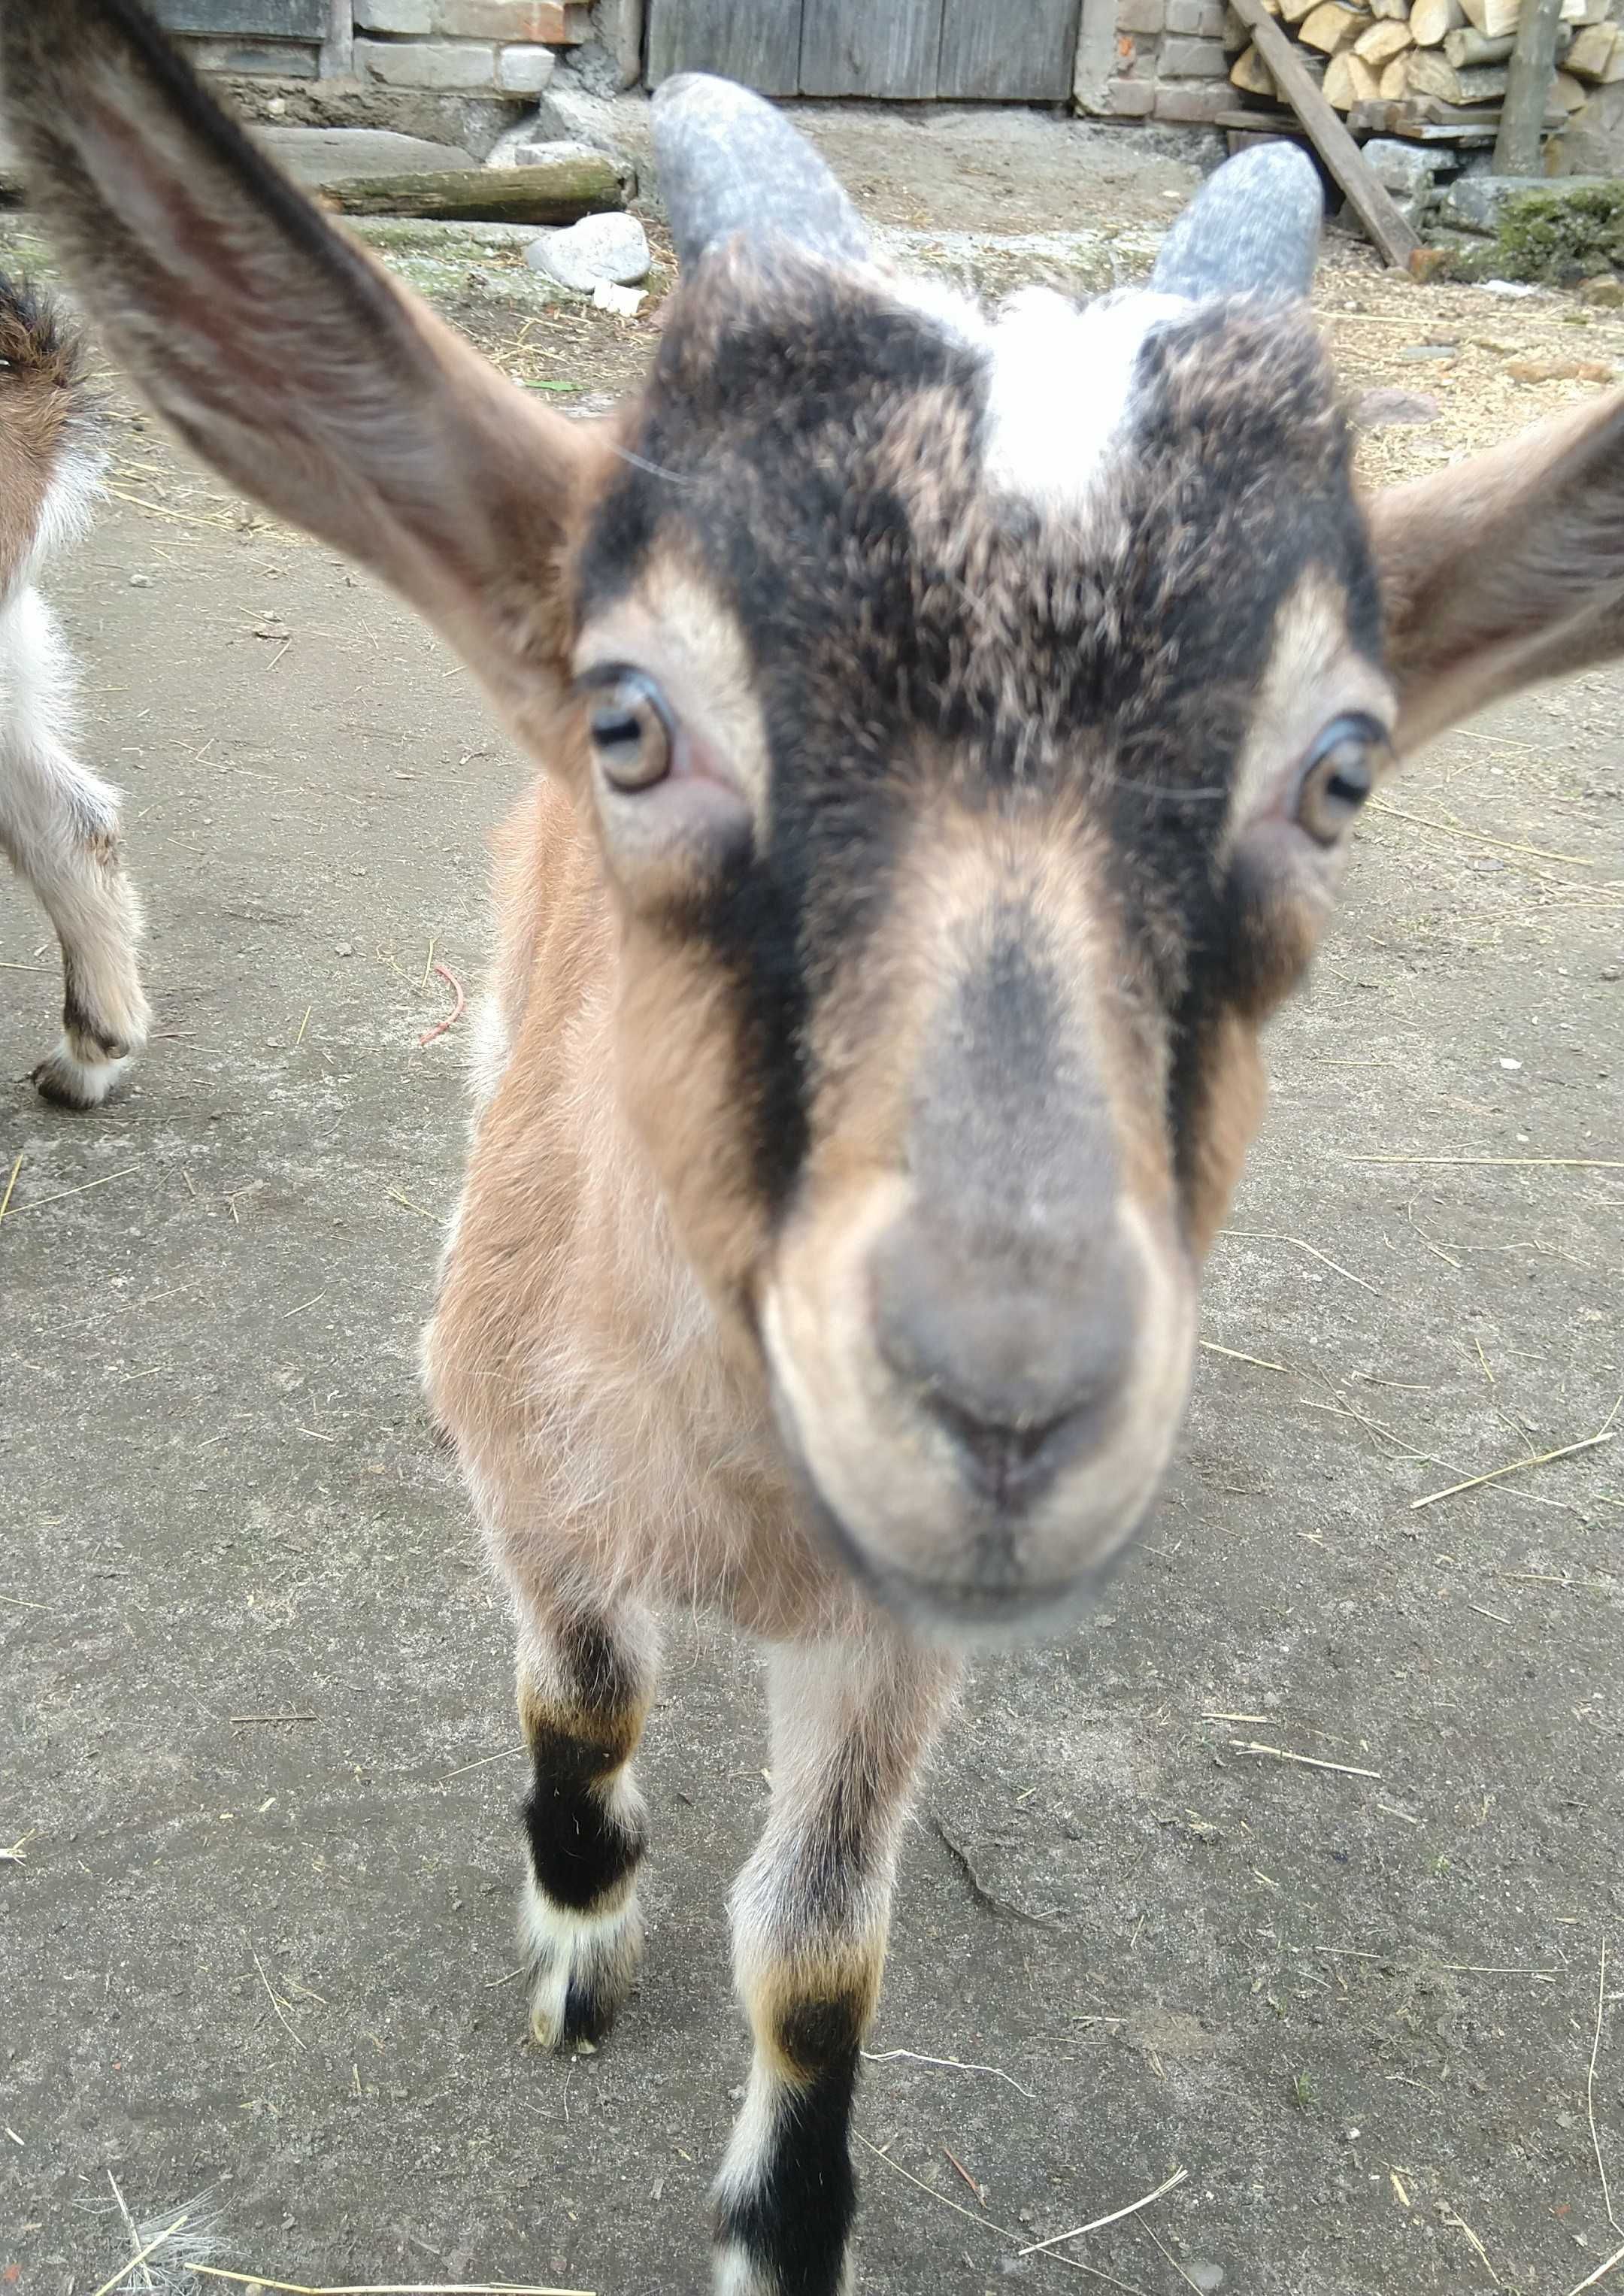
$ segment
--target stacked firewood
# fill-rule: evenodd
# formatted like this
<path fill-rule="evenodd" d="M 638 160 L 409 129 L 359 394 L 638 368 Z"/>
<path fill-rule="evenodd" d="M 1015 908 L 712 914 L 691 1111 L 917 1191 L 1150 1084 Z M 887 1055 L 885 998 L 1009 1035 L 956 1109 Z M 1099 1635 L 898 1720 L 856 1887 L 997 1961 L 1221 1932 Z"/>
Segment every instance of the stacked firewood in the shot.
<path fill-rule="evenodd" d="M 1303 60 L 1332 106 L 1344 114 L 1361 103 L 1425 97 L 1460 110 L 1497 110 L 1506 90 L 1508 63 L 1519 20 L 1520 0 L 1263 0 L 1300 45 Z M 1614 0 L 1565 0 L 1551 103 L 1560 112 L 1572 112 L 1587 102 L 1596 86 L 1624 79 L 1624 31 L 1612 18 Z M 1230 14 L 1229 45 L 1241 49 L 1229 75 L 1234 86 L 1251 96 L 1279 99 L 1275 85 L 1239 20 Z"/>

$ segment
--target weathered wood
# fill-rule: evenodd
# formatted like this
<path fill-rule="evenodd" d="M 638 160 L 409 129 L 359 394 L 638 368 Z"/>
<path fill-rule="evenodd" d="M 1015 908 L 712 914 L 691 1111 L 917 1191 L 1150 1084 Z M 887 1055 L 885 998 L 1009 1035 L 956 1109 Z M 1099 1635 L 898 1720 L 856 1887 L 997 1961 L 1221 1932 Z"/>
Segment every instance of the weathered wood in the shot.
<path fill-rule="evenodd" d="M 1378 94 L 1384 99 L 1396 99 L 1403 97 L 1407 91 L 1407 59 L 1411 51 L 1407 51 L 1394 58 L 1383 68 L 1379 83 Z"/>
<path fill-rule="evenodd" d="M 785 95 L 799 93 L 803 0 L 651 0 L 648 30 L 648 79 L 653 86 L 680 71 L 702 70 L 730 78 L 767 94 Z"/>
<path fill-rule="evenodd" d="M 1492 144 L 1501 117 L 1497 105 L 1464 111 L 1431 96 L 1409 94 L 1403 101 L 1387 101 L 1358 105 L 1349 116 L 1349 131 L 1362 136 L 1390 135 L 1410 141 L 1466 147 Z M 1554 93 L 1543 123 L 1548 132 L 1556 132 L 1564 123 Z"/>
<path fill-rule="evenodd" d="M 945 0 L 812 0 L 804 12 L 800 69 L 801 91 L 808 95 L 929 99 L 937 96 Z M 1008 12 L 998 12 L 998 22 L 1008 26 Z"/>
<path fill-rule="evenodd" d="M 1070 97 L 1081 0 L 1023 0 L 1019 7 L 990 7 L 982 0 L 943 0 L 936 94 L 946 100 L 1064 101 Z M 879 17 L 899 12 L 897 0 L 868 0 L 865 12 Z M 808 23 L 826 0 L 816 0 L 808 12 Z M 918 0 L 907 0 L 908 8 L 917 7 Z"/>
<path fill-rule="evenodd" d="M 1518 27 L 1521 0 L 1462 0 L 1465 18 L 1487 37 L 1495 37 L 1515 33 Z"/>
<path fill-rule="evenodd" d="M 314 188 L 321 203 L 337 211 L 359 216 L 397 215 L 463 221 L 490 220 L 540 224 L 567 224 L 592 213 L 624 208 L 626 180 L 610 154 L 578 150 L 565 157 L 521 168 L 470 169 L 344 179 Z"/>
<path fill-rule="evenodd" d="M 1228 77 L 1234 86 L 1251 94 L 1272 97 L 1275 94 L 1275 86 L 1272 77 L 1258 54 L 1255 45 L 1249 45 L 1232 66 Z"/>
<path fill-rule="evenodd" d="M 1542 119 L 1555 69 L 1555 53 L 1561 19 L 1562 0 L 1528 0 L 1516 33 L 1516 43 L 1509 62 L 1501 122 L 1494 148 L 1493 172 L 1497 175 L 1527 176 L 1538 172 Z"/>
<path fill-rule="evenodd" d="M 1408 0 L 1368 0 L 1370 12 L 1380 20 L 1407 21 L 1409 12 Z"/>
<path fill-rule="evenodd" d="M 1324 0 L 1296 27 L 1299 41 L 1327 56 L 1333 56 L 1357 38 L 1371 21 L 1364 11 L 1345 4 L 1345 0 Z"/>
<path fill-rule="evenodd" d="M 1309 140 L 1301 122 L 1287 109 L 1225 111 L 1216 116 L 1213 125 L 1233 135 L 1243 135 L 1251 141 L 1284 139 L 1300 143 Z"/>
<path fill-rule="evenodd" d="M 1323 86 L 1324 97 L 1338 112 L 1347 112 L 1356 102 L 1378 99 L 1380 83 L 1373 69 L 1349 49 L 1332 57 Z"/>
<path fill-rule="evenodd" d="M 1569 74 L 1559 70 L 1553 77 L 1550 102 L 1560 116 L 1559 126 L 1565 125 L 1567 115 L 1582 108 L 1591 98 L 1592 89 Z M 1547 131 L 1550 127 L 1550 119 L 1547 113 Z"/>
<path fill-rule="evenodd" d="M 1583 28 L 1575 36 L 1562 62 L 1563 69 L 1577 78 L 1599 82 L 1603 80 L 1619 44 L 1620 34 L 1617 27 L 1605 23 Z"/>
<path fill-rule="evenodd" d="M 1490 38 L 1469 25 L 1449 31 L 1442 44 L 1446 61 L 1457 70 L 1476 66 L 1493 65 L 1508 60 L 1514 44 L 1514 35 Z"/>
<path fill-rule="evenodd" d="M 1410 90 L 1435 97 L 1456 107 L 1503 99 L 1508 80 L 1505 67 L 1490 66 L 1457 70 L 1439 51 L 1417 49 L 1412 55 L 1407 78 Z"/>
<path fill-rule="evenodd" d="M 328 0 L 155 0 L 153 11 L 161 25 L 174 32 L 221 38 L 238 37 L 298 40 L 320 43 L 329 29 Z"/>
<path fill-rule="evenodd" d="M 1309 134 L 1317 152 L 1377 247 L 1390 265 L 1404 268 L 1421 242 L 1360 153 L 1346 127 L 1314 83 L 1295 45 L 1267 12 L 1259 0 L 1232 0 L 1237 12 L 1248 25 L 1259 54 Z"/>
<path fill-rule="evenodd" d="M 1374 23 L 1354 41 L 1354 53 L 1377 72 L 1415 44 L 1407 23 L 1384 19 Z"/>
<path fill-rule="evenodd" d="M 1451 31 L 1464 25 L 1466 20 L 1461 0 L 1414 0 L 1409 17 L 1410 29 L 1416 45 L 1424 48 L 1440 45 Z"/>

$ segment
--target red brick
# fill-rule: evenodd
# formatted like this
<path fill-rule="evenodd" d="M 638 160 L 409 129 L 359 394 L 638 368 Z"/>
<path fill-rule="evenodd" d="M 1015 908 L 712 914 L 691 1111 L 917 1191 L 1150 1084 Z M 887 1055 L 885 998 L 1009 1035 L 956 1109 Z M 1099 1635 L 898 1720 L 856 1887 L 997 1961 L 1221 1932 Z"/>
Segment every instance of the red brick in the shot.
<path fill-rule="evenodd" d="M 438 0 L 436 29 L 444 36 L 522 44 L 574 45 L 588 38 L 587 6 L 567 0 Z"/>

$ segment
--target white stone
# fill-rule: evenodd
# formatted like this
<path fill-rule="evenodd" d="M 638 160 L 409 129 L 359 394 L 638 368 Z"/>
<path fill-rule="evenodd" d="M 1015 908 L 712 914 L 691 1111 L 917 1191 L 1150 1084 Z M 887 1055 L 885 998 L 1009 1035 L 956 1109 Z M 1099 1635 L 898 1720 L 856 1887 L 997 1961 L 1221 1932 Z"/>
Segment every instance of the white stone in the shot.
<path fill-rule="evenodd" d="M 497 66 L 497 86 L 505 92 L 538 95 L 548 87 L 557 64 L 554 51 L 545 45 L 526 44 L 506 46 L 500 51 Z"/>
<path fill-rule="evenodd" d="M 353 0 L 355 29 L 364 33 L 426 37 L 434 31 L 434 0 Z"/>
<path fill-rule="evenodd" d="M 398 87 L 444 91 L 490 91 L 496 81 L 496 50 L 492 45 L 465 41 L 433 40 L 406 41 L 358 37 L 354 42 L 354 62 L 357 73 Z"/>
<path fill-rule="evenodd" d="M 630 287 L 648 276 L 651 257 L 646 234 L 637 218 L 622 213 L 604 213 L 586 217 L 572 226 L 536 241 L 527 250 L 527 262 L 561 284 L 589 295 L 602 283 Z"/>

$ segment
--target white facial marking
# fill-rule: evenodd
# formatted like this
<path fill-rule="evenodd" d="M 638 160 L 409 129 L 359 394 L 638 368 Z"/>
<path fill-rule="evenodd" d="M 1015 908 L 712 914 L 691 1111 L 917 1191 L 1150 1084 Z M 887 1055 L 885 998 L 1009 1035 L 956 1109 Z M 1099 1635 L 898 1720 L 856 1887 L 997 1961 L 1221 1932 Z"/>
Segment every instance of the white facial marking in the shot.
<path fill-rule="evenodd" d="M 991 365 L 985 467 L 988 485 L 1060 516 L 1080 512 L 1132 425 L 1134 374 L 1140 351 L 1152 329 L 1186 316 L 1191 307 L 1181 298 L 1134 290 L 1079 308 L 1048 289 L 1021 290 L 1005 305 L 990 337 Z"/>

